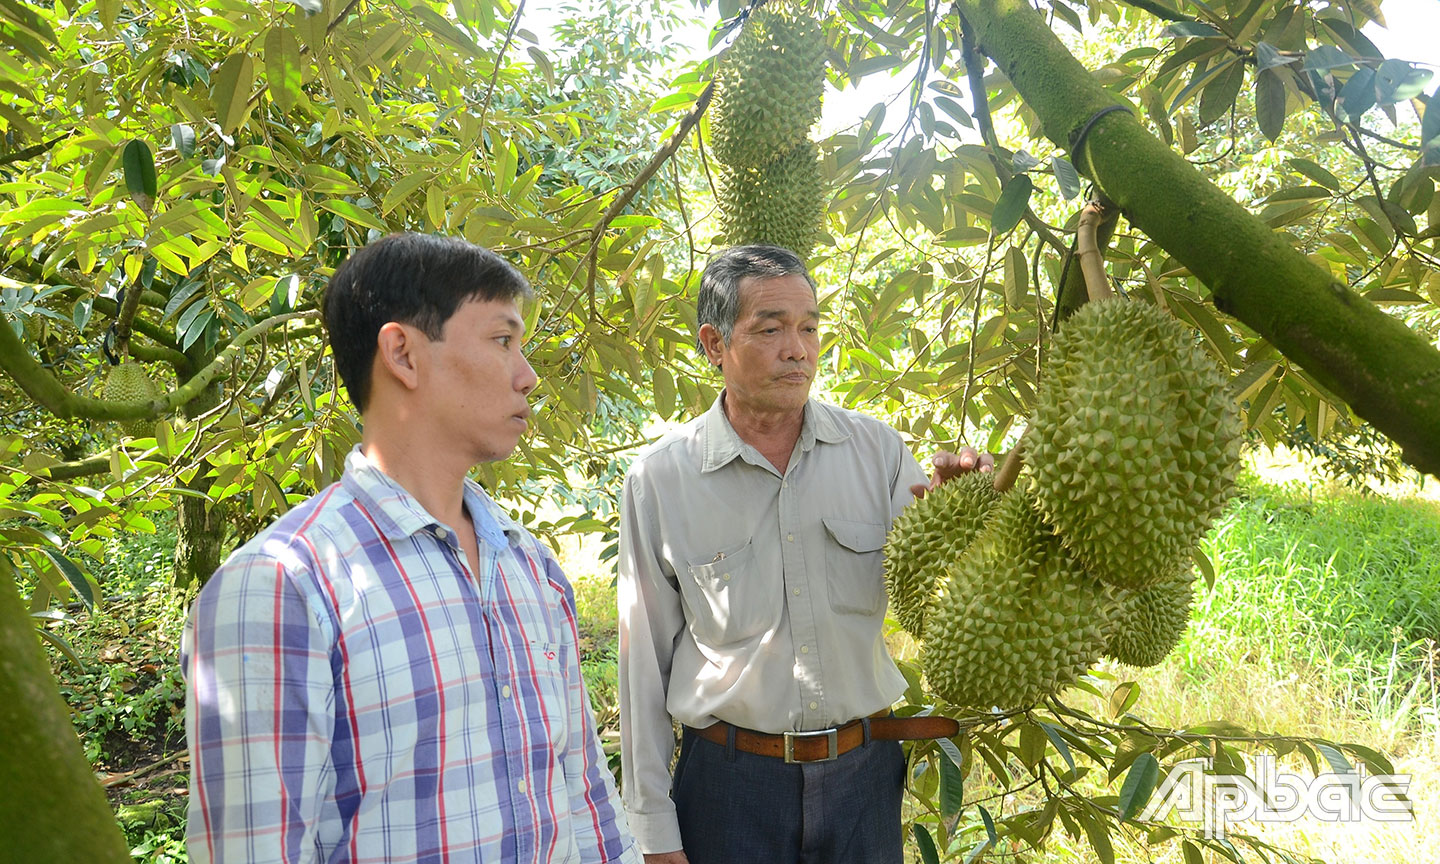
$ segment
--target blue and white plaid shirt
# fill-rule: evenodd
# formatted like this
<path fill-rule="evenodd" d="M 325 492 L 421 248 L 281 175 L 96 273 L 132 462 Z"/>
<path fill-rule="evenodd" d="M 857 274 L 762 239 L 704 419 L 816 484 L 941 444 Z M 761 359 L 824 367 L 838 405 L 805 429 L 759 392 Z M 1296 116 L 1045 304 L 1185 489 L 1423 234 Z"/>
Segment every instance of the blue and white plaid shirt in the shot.
<path fill-rule="evenodd" d="M 554 558 L 502 512 L 477 484 L 466 481 L 465 498 L 479 541 L 481 573 L 470 575 L 456 537 L 357 450 L 349 455 L 343 480 L 296 508 L 231 556 L 206 585 L 191 610 L 182 656 L 187 684 L 187 730 L 191 760 L 188 843 L 191 862 L 358 864 L 365 862 L 639 862 L 599 745 L 579 672 L 574 594 Z"/>

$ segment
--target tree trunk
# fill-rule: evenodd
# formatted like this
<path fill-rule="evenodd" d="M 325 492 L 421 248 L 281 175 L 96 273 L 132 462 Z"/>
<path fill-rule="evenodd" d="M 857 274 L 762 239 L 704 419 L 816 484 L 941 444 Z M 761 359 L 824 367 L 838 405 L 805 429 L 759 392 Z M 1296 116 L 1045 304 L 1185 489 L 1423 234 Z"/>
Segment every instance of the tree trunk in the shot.
<path fill-rule="evenodd" d="M 1072 161 L 1134 224 L 1183 264 L 1211 290 L 1216 308 L 1246 323 L 1383 433 L 1402 446 L 1407 463 L 1440 477 L 1440 352 L 1403 324 L 1334 279 L 1212 183 L 1126 112 L 1116 111 L 1097 118 Z M 1037 12 L 1022 0 L 958 0 L 957 6 L 979 49 L 999 66 L 1041 120 L 1046 136 L 1058 146 L 1074 149 L 1072 141 L 1101 110 L 1117 102 L 1064 47 Z"/>
<path fill-rule="evenodd" d="M 194 495 L 183 495 L 180 500 L 177 518 L 177 538 L 172 566 L 175 586 L 183 588 L 193 583 L 203 585 L 220 565 L 227 526 L 224 517 L 224 504 L 210 502 Z M 186 405 L 185 414 L 192 419 L 213 408 L 220 403 L 223 394 L 219 382 L 211 382 L 194 401 Z M 206 465 L 201 464 L 191 480 L 179 485 L 203 495 L 211 486 Z"/>
<path fill-rule="evenodd" d="M 125 840 L 77 740 L 68 711 L 51 676 L 32 621 L 25 610 L 11 576 L 0 571 L 0 742 L 0 835 L 4 860 L 22 862 L 86 862 L 90 864 L 127 864 L 131 860 Z"/>

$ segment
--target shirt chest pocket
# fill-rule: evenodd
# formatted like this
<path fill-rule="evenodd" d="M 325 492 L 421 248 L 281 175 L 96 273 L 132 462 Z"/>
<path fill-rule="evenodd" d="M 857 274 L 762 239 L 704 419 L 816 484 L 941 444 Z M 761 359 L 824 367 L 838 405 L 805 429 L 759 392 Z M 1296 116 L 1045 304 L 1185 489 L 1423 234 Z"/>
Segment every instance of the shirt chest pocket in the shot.
<path fill-rule="evenodd" d="M 825 516 L 827 585 L 831 608 L 838 613 L 872 615 L 882 613 L 885 604 L 882 553 L 887 531 L 885 525 Z"/>
<path fill-rule="evenodd" d="M 713 559 L 687 566 L 687 576 L 679 579 L 682 595 L 689 610 L 688 625 L 698 643 L 711 647 L 722 647 L 747 640 L 770 629 L 782 605 L 778 574 L 770 579 L 755 566 L 752 543 L 747 542 L 737 549 L 717 553 Z"/>
<path fill-rule="evenodd" d="M 566 676 L 569 661 L 568 646 L 562 643 L 536 641 L 529 643 L 529 681 L 522 679 L 519 684 L 520 692 L 501 690 L 502 698 L 518 698 L 530 716 L 532 729 L 543 730 L 552 749 L 558 753 L 565 752 L 568 741 L 569 713 L 569 683 Z"/>

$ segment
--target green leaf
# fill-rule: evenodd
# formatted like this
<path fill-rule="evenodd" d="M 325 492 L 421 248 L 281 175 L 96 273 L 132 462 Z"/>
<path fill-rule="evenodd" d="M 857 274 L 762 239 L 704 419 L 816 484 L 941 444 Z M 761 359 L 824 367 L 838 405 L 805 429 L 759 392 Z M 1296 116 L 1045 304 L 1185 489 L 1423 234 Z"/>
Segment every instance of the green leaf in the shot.
<path fill-rule="evenodd" d="M 926 864 L 939 864 L 939 857 L 937 848 L 927 828 L 919 822 L 915 822 L 912 826 L 912 830 L 922 861 Z"/>
<path fill-rule="evenodd" d="M 1338 774 L 1348 774 L 1356 772 L 1354 767 L 1340 750 L 1328 744 L 1317 742 L 1315 746 L 1334 772 Z"/>
<path fill-rule="evenodd" d="M 986 808 L 982 804 L 977 807 L 986 830 L 988 842 L 993 845 L 998 843 L 999 839 L 993 818 Z"/>
<path fill-rule="evenodd" d="M 1043 731 L 1034 723 L 1027 723 L 1020 729 L 1018 753 L 1022 764 L 1033 772 L 1044 755 L 1046 747 L 1046 737 Z"/>
<path fill-rule="evenodd" d="M 1182 844 L 1184 859 L 1184 864 L 1204 864 L 1204 857 L 1202 852 L 1194 843 L 1189 840 L 1184 840 Z"/>
<path fill-rule="evenodd" d="M 241 53 L 229 56 L 222 64 L 214 77 L 211 90 L 211 101 L 217 122 L 223 132 L 228 133 L 233 131 L 239 126 L 245 115 L 254 78 L 254 63 L 250 55 Z"/>
<path fill-rule="evenodd" d="M 1318 164 L 1310 160 L 1301 158 L 1292 158 L 1287 162 L 1294 170 L 1318 184 L 1332 191 L 1340 189 L 1340 181 L 1334 174 Z"/>
<path fill-rule="evenodd" d="M 49 642 L 77 667 L 84 672 L 87 668 L 72 646 L 65 639 L 41 626 L 37 626 L 37 632 L 44 640 Z"/>
<path fill-rule="evenodd" d="M 264 55 L 269 93 L 282 114 L 288 114 L 295 104 L 303 100 L 301 55 L 297 38 L 289 28 L 277 25 L 267 33 L 264 44 Z"/>
<path fill-rule="evenodd" d="M 673 417 L 676 406 L 677 392 L 674 377 L 669 368 L 663 365 L 658 365 L 652 375 L 652 384 L 654 392 L 656 411 L 663 420 Z"/>
<path fill-rule="evenodd" d="M 962 809 L 964 798 L 964 786 L 963 775 L 956 759 L 947 752 L 942 752 L 938 759 L 939 769 L 939 796 L 942 816 L 947 822 Z M 944 743 L 950 743 L 953 750 L 955 745 L 947 739 Z"/>
<path fill-rule="evenodd" d="M 1183 105 L 1187 103 L 1195 94 L 1205 88 L 1234 65 L 1239 58 L 1229 57 L 1209 67 L 1195 76 L 1180 92 L 1171 103 L 1167 115 L 1173 115 Z"/>
<path fill-rule="evenodd" d="M 1109 826 L 1104 819 L 1092 812 L 1086 811 L 1080 817 L 1087 837 L 1101 864 L 1114 864 L 1115 858 L 1109 832 Z"/>
<path fill-rule="evenodd" d="M 1256 83 L 1255 106 L 1257 123 L 1263 133 L 1272 142 L 1276 141 L 1283 130 L 1286 114 L 1286 89 L 1279 69 L 1267 68 L 1258 73 Z"/>
<path fill-rule="evenodd" d="M 1225 62 L 1224 72 L 1204 88 L 1201 94 L 1198 115 L 1200 127 L 1208 126 L 1230 111 L 1234 106 L 1245 77 L 1245 64 L 1237 57 Z"/>
<path fill-rule="evenodd" d="M 1423 93 L 1423 89 L 1433 76 L 1433 72 L 1428 69 L 1423 69 L 1401 60 L 1386 59 L 1375 72 L 1376 99 L 1381 104 L 1391 104 L 1411 99 Z"/>
<path fill-rule="evenodd" d="M 1198 21 L 1180 21 L 1169 24 L 1164 31 L 1165 35 L 1173 37 L 1184 37 L 1205 39 L 1216 38 L 1224 38 L 1225 34 L 1217 28 L 1209 24 Z"/>
<path fill-rule="evenodd" d="M 1374 70 L 1364 67 L 1351 76 L 1339 93 L 1339 99 L 1346 117 L 1353 122 L 1359 120 L 1364 113 L 1376 104 L 1375 82 L 1376 74 Z"/>
<path fill-rule="evenodd" d="M 319 203 L 320 208 L 339 216 L 354 224 L 366 226 L 385 233 L 389 230 L 385 223 L 374 214 L 367 211 L 350 202 L 339 199 L 328 199 Z"/>
<path fill-rule="evenodd" d="M 47 548 L 43 550 L 44 555 L 51 561 L 74 591 L 76 595 L 87 608 L 93 610 L 96 603 L 96 595 L 95 586 L 78 565 L 65 555 L 55 550 Z"/>
<path fill-rule="evenodd" d="M 1356 63 L 1348 54 L 1333 45 L 1319 45 L 1307 52 L 1303 66 L 1304 71 L 1323 73 L 1332 69 L 1352 66 Z"/>
<path fill-rule="evenodd" d="M 1122 786 L 1118 804 L 1119 817 L 1122 821 L 1131 819 L 1135 815 L 1145 806 L 1157 785 L 1160 774 L 1160 767 L 1158 761 L 1151 753 L 1144 753 L 1139 756 L 1132 765 Z"/>
<path fill-rule="evenodd" d="M 1256 43 L 1255 47 L 1257 71 L 1265 71 L 1283 65 L 1298 62 L 1300 58 L 1283 55 L 1278 49 L 1266 42 L 1262 41 Z"/>
<path fill-rule="evenodd" d="M 1214 568 L 1209 558 L 1201 547 L 1196 546 L 1191 553 L 1192 560 L 1197 569 L 1200 571 L 1208 589 L 1213 589 L 1216 577 Z"/>
<path fill-rule="evenodd" d="M 1134 682 L 1125 682 L 1116 686 L 1109 699 L 1109 708 L 1112 716 L 1117 718 L 1123 716 L 1134 704 L 1138 700 L 1141 690 L 1139 685 Z"/>
<path fill-rule="evenodd" d="M 1011 230 L 1019 223 L 1027 208 L 1033 189 L 1033 184 L 1028 175 L 1022 174 L 1012 178 L 1002 191 L 991 214 L 991 236 L 998 236 Z"/>
<path fill-rule="evenodd" d="M 194 155 L 196 144 L 196 135 L 193 128 L 187 124 L 178 123 L 171 126 L 172 143 L 179 154 L 186 159 Z"/>
<path fill-rule="evenodd" d="M 158 193 L 156 169 L 152 152 L 147 143 L 139 139 L 132 139 L 124 148 L 122 159 L 123 170 L 126 186 L 132 200 L 147 214 L 151 211 L 155 198 Z"/>
<path fill-rule="evenodd" d="M 1076 765 L 1069 746 L 1060 734 L 1058 729 L 1049 724 L 1041 722 L 1038 724 L 1050 741 L 1067 764 L 1071 771 L 1075 771 Z"/>
<path fill-rule="evenodd" d="M 1056 155 L 1051 158 L 1051 166 L 1062 196 L 1066 200 L 1070 200 L 1078 196 L 1081 190 L 1080 178 L 1072 163 L 1066 158 Z"/>

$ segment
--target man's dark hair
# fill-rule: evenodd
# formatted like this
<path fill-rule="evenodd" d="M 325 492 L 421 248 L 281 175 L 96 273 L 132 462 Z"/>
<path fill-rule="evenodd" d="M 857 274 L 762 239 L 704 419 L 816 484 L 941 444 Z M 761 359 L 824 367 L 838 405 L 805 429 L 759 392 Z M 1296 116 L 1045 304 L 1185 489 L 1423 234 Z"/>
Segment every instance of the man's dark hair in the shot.
<path fill-rule="evenodd" d="M 740 311 L 740 283 L 747 278 L 767 279 L 792 275 L 802 275 L 815 293 L 816 284 L 797 254 L 785 248 L 765 245 L 746 245 L 730 247 L 711 258 L 702 274 L 700 291 L 697 303 L 697 327 L 709 323 L 719 331 L 725 344 L 729 345 Z"/>
<path fill-rule="evenodd" d="M 493 252 L 459 239 L 414 233 L 390 234 L 352 253 L 334 272 L 323 296 L 323 315 L 337 371 L 353 402 L 363 413 L 369 401 L 372 371 L 380 328 L 391 321 L 415 326 L 433 341 L 443 338 L 443 326 L 465 301 L 528 300 L 534 295 L 524 275 Z"/>

